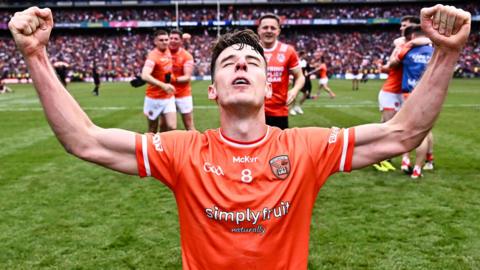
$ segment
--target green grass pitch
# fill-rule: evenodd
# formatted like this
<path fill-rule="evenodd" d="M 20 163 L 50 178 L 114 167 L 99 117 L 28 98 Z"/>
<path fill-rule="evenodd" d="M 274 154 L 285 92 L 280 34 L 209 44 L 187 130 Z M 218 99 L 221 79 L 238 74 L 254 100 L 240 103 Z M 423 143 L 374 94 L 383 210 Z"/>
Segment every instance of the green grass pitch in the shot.
<path fill-rule="evenodd" d="M 12 85 L 16 93 L 0 95 L 0 269 L 181 269 L 181 259 L 178 223 L 174 198 L 167 188 L 157 181 L 122 175 L 92 164 L 86 163 L 67 154 L 57 141 L 47 124 L 32 85 Z M 320 192 L 313 215 L 308 269 L 480 269 L 480 80 L 453 80 L 446 103 L 434 129 L 435 143 L 436 171 L 425 173 L 425 177 L 414 182 L 400 172 L 380 173 L 368 168 L 346 174 L 338 174 L 330 178 Z M 319 99 L 305 102 L 305 115 L 290 117 L 290 126 L 336 126 L 345 127 L 378 121 L 380 117 L 377 106 L 377 97 L 382 81 L 370 81 L 357 92 L 351 91 L 351 81 L 330 80 L 330 84 L 338 98 L 331 100 L 324 92 Z M 67 87 L 97 125 L 104 127 L 116 127 L 141 132 L 146 131 L 146 121 L 142 112 L 144 89 L 133 89 L 126 83 L 102 83 L 100 97 L 91 96 L 92 83 L 74 83 Z M 218 112 L 214 103 L 206 99 L 207 82 L 194 82 L 195 123 L 199 130 L 218 127 Z M 393 161 L 398 168 L 399 158 Z"/>

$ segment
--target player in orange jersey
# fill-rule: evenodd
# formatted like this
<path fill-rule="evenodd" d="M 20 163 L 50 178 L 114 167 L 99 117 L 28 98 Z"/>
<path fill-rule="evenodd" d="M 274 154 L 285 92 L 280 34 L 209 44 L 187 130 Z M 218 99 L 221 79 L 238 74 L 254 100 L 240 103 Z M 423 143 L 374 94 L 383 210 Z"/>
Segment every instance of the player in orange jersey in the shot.
<path fill-rule="evenodd" d="M 161 120 L 162 126 L 161 131 L 166 131 L 176 129 L 176 112 L 174 94 L 175 87 L 171 84 L 174 80 L 172 73 L 172 60 L 170 52 L 168 49 L 169 37 L 167 32 L 163 30 L 157 30 L 154 35 L 154 41 L 155 47 L 148 55 L 143 68 L 141 76 L 143 80 L 147 82 L 146 95 L 144 103 L 144 113 L 147 118 L 148 124 L 148 131 L 154 133 L 158 132 L 159 128 L 159 123 Z"/>
<path fill-rule="evenodd" d="M 437 5 L 422 9 L 422 26 L 437 48 L 426 73 L 400 111 L 388 122 L 362 125 L 347 129 L 333 128 L 298 128 L 283 130 L 265 124 L 264 100 L 271 95 L 271 85 L 267 79 L 267 63 L 257 37 L 250 29 L 222 36 L 213 49 L 211 70 L 213 82 L 208 89 L 208 97 L 218 103 L 220 116 L 220 128 L 202 133 L 195 131 L 176 131 L 142 135 L 119 129 L 105 129 L 95 125 L 60 83 L 48 59 L 46 47 L 53 24 L 51 10 L 33 7 L 15 14 L 9 23 L 10 30 L 20 51 L 24 57 L 47 118 L 56 136 L 68 152 L 85 160 L 128 174 L 154 177 L 170 188 L 175 196 L 178 207 L 183 270 L 206 269 L 308 269 L 308 245 L 312 211 L 318 192 L 329 176 L 337 172 L 358 169 L 411 150 L 417 146 L 432 127 L 444 101 L 453 72 L 463 46 L 467 41 L 471 25 L 470 13 L 452 7 Z"/>
<path fill-rule="evenodd" d="M 318 67 L 311 72 L 318 72 L 319 74 L 319 86 L 317 90 L 317 94 L 314 98 L 319 98 L 322 89 L 326 91 L 329 94 L 330 98 L 335 98 L 335 94 L 330 88 L 328 85 L 328 82 L 327 67 L 325 59 L 322 55 L 320 58 L 320 62 L 318 63 Z"/>
<path fill-rule="evenodd" d="M 302 71 L 297 53 L 293 47 L 277 40 L 280 33 L 280 18 L 274 14 L 269 13 L 260 17 L 257 32 L 260 38 L 261 42 L 267 62 L 268 79 L 272 86 L 272 98 L 265 100 L 265 104 L 266 124 L 276 126 L 282 129 L 288 128 L 288 124 L 289 106 L 295 99 L 305 82 L 305 78 Z M 289 76 L 290 72 L 294 78 L 294 86 L 289 90 Z"/>
<path fill-rule="evenodd" d="M 170 33 L 169 49 L 172 57 L 173 69 L 173 74 L 176 79 L 172 84 L 175 88 L 175 102 L 177 110 L 180 112 L 186 130 L 195 130 L 193 118 L 193 102 L 190 82 L 194 66 L 193 56 L 182 47 L 182 32 L 178 30 L 172 30 Z"/>
<path fill-rule="evenodd" d="M 383 86 L 378 95 L 379 107 L 381 114 L 381 121 L 384 122 L 390 120 L 401 107 L 403 103 L 403 96 L 401 88 L 402 80 L 402 65 L 392 65 L 392 61 L 401 50 L 407 41 L 404 36 L 404 32 L 405 28 L 412 24 L 419 24 L 419 18 L 415 16 L 404 16 L 401 20 L 400 31 L 402 35 L 393 41 L 394 48 L 390 56 L 388 64 L 383 65 L 379 62 L 379 72 L 388 72 L 388 76 Z M 396 169 L 389 159 L 373 165 L 376 170 L 385 172 Z"/>

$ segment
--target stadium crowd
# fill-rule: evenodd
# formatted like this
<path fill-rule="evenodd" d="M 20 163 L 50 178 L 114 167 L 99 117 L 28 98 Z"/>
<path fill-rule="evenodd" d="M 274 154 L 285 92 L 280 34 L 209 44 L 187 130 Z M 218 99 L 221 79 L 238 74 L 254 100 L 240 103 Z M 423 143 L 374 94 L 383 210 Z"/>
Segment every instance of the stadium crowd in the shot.
<path fill-rule="evenodd" d="M 100 35 L 56 35 L 50 40 L 49 53 L 53 61 L 60 60 L 70 64 L 70 78 L 74 80 L 82 80 L 86 77 L 90 77 L 91 68 L 95 60 L 103 78 L 108 79 L 131 78 L 140 73 L 146 54 L 153 46 L 153 41 L 150 34 L 130 34 Z M 307 51 L 307 57 L 314 64 L 323 55 L 329 65 L 329 74 L 344 74 L 355 68 L 359 68 L 365 73 L 376 74 L 377 61 L 386 61 L 392 49 L 391 41 L 397 36 L 397 31 L 339 32 L 321 32 L 314 30 L 303 30 L 299 32 L 285 32 L 283 36 L 285 42 L 294 45 L 298 51 Z M 12 39 L 6 37 L 0 39 L 0 68 L 8 72 L 7 78 L 24 78 L 28 76 L 26 66 L 16 49 Z M 202 76 L 209 75 L 210 49 L 216 37 L 205 32 L 204 34 L 194 35 L 188 49 L 194 57 L 195 61 L 194 76 Z M 480 33 L 472 33 L 468 44 L 464 50 L 458 65 L 457 76 L 480 76 Z"/>
<path fill-rule="evenodd" d="M 272 9 L 272 6 L 243 6 L 221 5 L 220 20 L 254 20 L 265 13 L 273 12 L 281 17 L 291 19 L 311 19 L 315 18 L 330 19 L 357 19 L 402 17 L 407 14 L 419 14 L 420 10 L 425 4 L 423 3 L 405 3 L 401 5 L 391 5 L 375 6 L 362 4 L 352 5 L 313 5 L 277 6 Z M 176 21 L 175 6 L 158 6 L 156 7 L 136 7 L 108 8 L 96 9 L 94 8 L 56 9 L 54 13 L 54 21 L 64 23 L 73 23 L 85 21 L 91 22 L 110 21 L 129 21 L 133 20 L 144 21 Z M 180 5 L 180 21 L 208 21 L 217 19 L 217 6 L 203 6 L 199 7 Z M 480 6 L 472 3 L 458 4 L 458 6 L 470 12 L 474 15 L 480 14 Z M 12 14 L 10 11 L 0 11 L 1 22 L 7 23 Z"/>

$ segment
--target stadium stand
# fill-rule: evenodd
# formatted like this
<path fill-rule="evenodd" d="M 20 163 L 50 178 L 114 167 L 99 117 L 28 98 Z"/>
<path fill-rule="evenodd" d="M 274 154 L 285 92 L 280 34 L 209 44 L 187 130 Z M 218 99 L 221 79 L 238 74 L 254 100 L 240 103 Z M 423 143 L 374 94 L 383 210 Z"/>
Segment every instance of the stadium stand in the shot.
<path fill-rule="evenodd" d="M 265 12 L 273 12 L 284 18 L 286 26 L 283 31 L 284 42 L 294 45 L 297 49 L 309 52 L 308 58 L 313 62 L 323 55 L 329 63 L 331 74 L 341 77 L 355 66 L 360 66 L 364 73 L 376 74 L 376 61 L 385 61 L 392 49 L 391 41 L 398 35 L 399 17 L 409 14 L 418 14 L 420 9 L 429 3 L 399 3 L 386 2 L 381 5 L 368 3 L 344 4 L 280 4 L 270 5 L 266 3 L 256 6 L 237 4 L 220 5 L 220 19 L 225 25 L 222 32 L 236 28 L 255 27 L 255 19 Z M 158 27 L 171 28 L 177 19 L 174 5 L 162 3 L 158 5 L 128 7 L 123 5 L 86 7 L 53 7 L 55 16 L 56 27 L 49 49 L 51 59 L 62 58 L 71 64 L 70 74 L 71 80 L 82 80 L 91 76 L 91 66 L 95 59 L 106 80 L 115 80 L 131 78 L 140 72 L 146 54 L 152 46 L 151 32 Z M 209 75 L 210 47 L 218 32 L 213 25 L 217 15 L 217 5 L 179 5 L 179 23 L 183 29 L 193 35 L 190 50 L 196 60 L 194 75 L 200 77 Z M 16 49 L 8 33 L 6 24 L 15 10 L 23 8 L 21 4 L 0 11 L 0 69 L 8 71 L 8 78 L 20 80 L 28 78 L 25 64 Z M 477 22 L 474 26 L 474 30 L 461 58 L 455 75 L 461 77 L 480 76 L 480 36 Z M 469 11 L 478 19 L 480 15 L 480 5 L 463 1 L 459 6 Z"/>

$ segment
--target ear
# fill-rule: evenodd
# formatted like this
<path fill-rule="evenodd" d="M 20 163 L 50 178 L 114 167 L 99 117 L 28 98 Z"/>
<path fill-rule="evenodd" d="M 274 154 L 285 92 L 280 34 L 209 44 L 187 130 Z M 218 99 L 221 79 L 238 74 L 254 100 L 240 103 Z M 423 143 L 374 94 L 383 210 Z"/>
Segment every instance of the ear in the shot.
<path fill-rule="evenodd" d="M 208 99 L 212 100 L 216 100 L 217 98 L 217 92 L 215 86 L 212 84 L 208 86 Z"/>
<path fill-rule="evenodd" d="M 272 84 L 269 82 L 267 82 L 265 88 L 265 97 L 266 99 L 270 99 L 272 96 Z"/>

